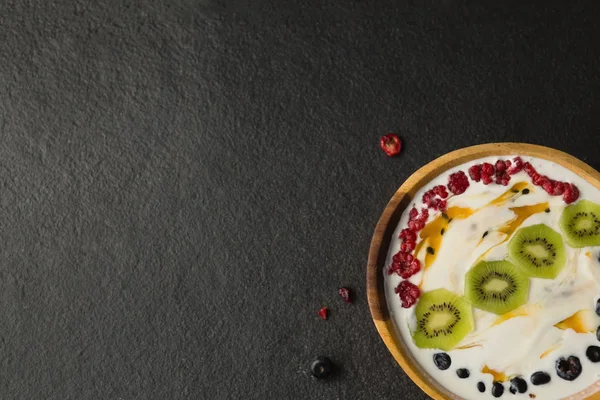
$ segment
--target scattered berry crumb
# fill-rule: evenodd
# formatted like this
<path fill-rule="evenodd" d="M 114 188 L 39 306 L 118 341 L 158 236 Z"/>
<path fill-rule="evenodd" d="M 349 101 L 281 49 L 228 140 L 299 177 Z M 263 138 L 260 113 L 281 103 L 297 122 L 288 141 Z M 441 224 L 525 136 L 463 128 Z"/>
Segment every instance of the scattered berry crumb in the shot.
<path fill-rule="evenodd" d="M 326 320 L 327 318 L 328 309 L 327 307 L 323 307 L 318 311 L 318 315 L 322 318 L 320 319 Z"/>
<path fill-rule="evenodd" d="M 338 289 L 338 292 L 341 297 L 345 302 L 350 304 L 352 301 L 351 297 L 351 293 L 349 289 L 345 287 L 342 287 Z"/>
<path fill-rule="evenodd" d="M 420 291 L 419 287 L 406 280 L 400 283 L 395 289 L 395 293 L 399 295 L 399 296 L 402 301 L 402 308 L 409 308 L 416 303 L 416 301 L 420 296 Z"/>
<path fill-rule="evenodd" d="M 396 134 L 390 133 L 385 135 L 380 138 L 380 147 L 387 155 L 391 157 L 396 155 L 400 153 L 402 145 L 400 138 Z"/>

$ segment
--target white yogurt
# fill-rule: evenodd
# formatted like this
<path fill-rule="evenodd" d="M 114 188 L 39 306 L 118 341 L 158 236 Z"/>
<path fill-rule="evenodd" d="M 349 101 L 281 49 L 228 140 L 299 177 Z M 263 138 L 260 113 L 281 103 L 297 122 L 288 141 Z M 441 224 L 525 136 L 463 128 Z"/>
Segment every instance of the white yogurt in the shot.
<path fill-rule="evenodd" d="M 589 317 L 594 327 L 600 325 L 600 318 L 593 313 L 600 291 L 600 247 L 571 248 L 564 242 L 568 263 L 554 280 L 531 278 L 527 313 L 492 326 L 498 315 L 474 308 L 475 329 L 457 347 L 475 344 L 480 346 L 448 351 L 453 363 L 448 370 L 441 371 L 433 364 L 433 355 L 441 350 L 421 349 L 415 346 L 411 334 L 415 325 L 415 307 L 404 309 L 394 289 L 402 280 L 397 274 L 388 275 L 384 270 L 386 297 L 391 317 L 408 348 L 427 373 L 459 398 L 470 399 L 496 399 L 490 394 L 494 376 L 480 372 L 484 366 L 511 377 L 522 376 L 528 383 L 528 393 L 518 394 L 516 398 L 528 398 L 532 392 L 538 400 L 553 400 L 564 399 L 594 384 L 600 377 L 600 363 L 594 364 L 587 359 L 585 352 L 589 345 L 600 345 L 594 333 L 576 333 L 573 329 L 560 330 L 553 326 L 581 310 L 591 310 Z M 465 219 L 452 221 L 444 235 L 435 260 L 429 268 L 410 278 L 411 282 L 421 285 L 422 292 L 444 288 L 461 295 L 464 291 L 464 276 L 477 259 L 485 253 L 483 260 L 500 260 L 507 256 L 508 239 L 494 229 L 514 219 L 515 215 L 509 208 L 548 202 L 551 212 L 534 214 L 525 220 L 520 227 L 543 223 L 560 233 L 558 220 L 565 206 L 561 196 L 549 196 L 542 188 L 531 185 L 531 192 L 526 195 L 518 195 L 499 207 L 485 207 Z M 492 184 L 486 186 L 472 181 L 464 194 L 449 199 L 448 207 L 458 206 L 479 209 L 508 190 L 514 183 L 531 181 L 524 171 L 512 176 L 508 187 Z M 600 191 L 571 171 L 555 163 L 530 157 L 521 157 L 524 162 L 529 161 L 539 172 L 551 178 L 576 184 L 580 191 L 580 199 L 587 199 L 600 204 Z M 582 363 L 582 374 L 572 382 L 561 379 L 555 372 L 556 358 L 576 355 Z M 499 157 L 490 157 L 467 163 L 452 169 L 433 180 L 415 195 L 415 204 L 419 210 L 424 207 L 421 201 L 423 194 L 435 185 L 446 184 L 450 174 L 459 170 L 466 172 L 471 165 L 484 162 L 494 163 Z M 393 236 L 385 267 L 391 264 L 393 255 L 398 252 L 401 244 L 398 235 L 408 222 L 408 211 L 413 207 L 407 207 Z M 534 387 L 528 378 L 536 371 L 543 371 L 551 375 L 551 383 Z M 467 368 L 471 374 L 468 379 L 459 379 L 455 372 L 459 368 Z M 486 393 L 480 393 L 476 387 L 479 380 L 486 384 Z M 504 396 L 514 396 L 508 391 L 510 383 L 506 381 Z M 429 222 L 440 213 L 430 211 Z M 420 251 L 418 259 L 424 264 L 424 251 Z M 491 232 L 480 242 L 485 231 Z"/>

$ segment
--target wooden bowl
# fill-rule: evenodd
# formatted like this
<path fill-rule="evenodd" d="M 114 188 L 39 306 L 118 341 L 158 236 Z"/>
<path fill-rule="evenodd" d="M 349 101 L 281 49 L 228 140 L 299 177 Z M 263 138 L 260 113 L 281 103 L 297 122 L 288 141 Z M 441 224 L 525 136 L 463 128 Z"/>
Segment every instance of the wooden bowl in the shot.
<path fill-rule="evenodd" d="M 433 179 L 447 170 L 470 161 L 489 156 L 523 155 L 536 157 L 556 163 L 574 172 L 600 190 L 600 173 L 575 157 L 557 150 L 542 146 L 520 143 L 491 143 L 460 149 L 444 155 L 427 164 L 411 175 L 396 192 L 387 205 L 380 218 L 375 229 L 370 248 L 367 269 L 367 293 L 369 306 L 375 326 L 390 352 L 406 373 L 423 391 L 436 400 L 461 399 L 439 384 L 418 364 L 397 332 L 390 317 L 385 296 L 383 270 L 393 233 L 405 208 L 410 205 L 416 192 Z M 587 389 L 568 398 L 568 400 L 600 400 L 600 380 Z"/>

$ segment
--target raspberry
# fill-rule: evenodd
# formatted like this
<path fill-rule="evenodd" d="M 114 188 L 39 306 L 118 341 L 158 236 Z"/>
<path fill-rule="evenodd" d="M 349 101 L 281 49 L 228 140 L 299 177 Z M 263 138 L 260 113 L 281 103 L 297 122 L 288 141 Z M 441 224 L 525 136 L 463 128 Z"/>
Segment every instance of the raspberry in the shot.
<path fill-rule="evenodd" d="M 510 160 L 506 160 L 504 161 L 505 165 L 505 166 L 507 169 L 511 167 L 512 163 Z"/>
<path fill-rule="evenodd" d="M 420 290 L 417 286 L 413 284 L 408 281 L 402 281 L 395 289 L 395 293 L 398 294 L 402 302 L 402 308 L 409 308 L 415 304 L 417 299 L 420 297 Z"/>
<path fill-rule="evenodd" d="M 487 163 L 483 163 L 481 169 L 481 171 L 482 175 L 488 175 L 490 176 L 494 174 L 494 166 L 491 165 L 493 164 Z"/>
<path fill-rule="evenodd" d="M 464 193 L 469 186 L 468 178 L 464 172 L 460 171 L 450 175 L 449 178 L 448 188 L 453 194 L 458 195 Z"/>
<path fill-rule="evenodd" d="M 531 177 L 532 183 L 537 186 L 543 186 L 544 182 L 545 184 L 548 179 L 544 176 L 539 174 L 540 173 L 535 172 Z"/>
<path fill-rule="evenodd" d="M 401 245 L 400 250 L 403 252 L 409 252 L 415 249 L 416 245 L 416 242 L 412 241 L 406 241 Z"/>
<path fill-rule="evenodd" d="M 493 178 L 489 175 L 482 175 L 482 183 L 485 185 L 487 185 L 493 182 Z"/>
<path fill-rule="evenodd" d="M 503 160 L 498 160 L 495 164 L 496 173 L 500 172 L 500 173 L 505 171 L 506 169 L 506 165 Z"/>
<path fill-rule="evenodd" d="M 350 290 L 349 289 L 345 287 L 342 287 L 338 289 L 338 293 L 340 296 L 345 302 L 350 304 L 352 302 Z"/>
<path fill-rule="evenodd" d="M 409 221 L 408 226 L 409 229 L 416 233 L 417 232 L 424 228 L 425 223 L 419 220 L 414 220 L 416 221 Z"/>
<path fill-rule="evenodd" d="M 410 210 L 409 215 L 409 220 L 414 220 L 418 215 L 418 210 L 414 207 Z"/>
<path fill-rule="evenodd" d="M 534 174 L 538 173 L 537 172 L 533 166 L 528 162 L 527 162 L 523 164 L 523 169 L 531 178 Z"/>
<path fill-rule="evenodd" d="M 507 186 L 511 178 L 510 177 L 507 172 L 505 172 L 503 173 L 498 175 L 497 173 L 496 178 L 496 184 L 501 184 L 499 185 Z"/>
<path fill-rule="evenodd" d="M 401 149 L 402 145 L 400 138 L 395 134 L 391 133 L 386 135 L 385 135 L 380 138 L 380 147 L 387 155 L 391 157 L 399 154 Z"/>
<path fill-rule="evenodd" d="M 563 185 L 565 186 L 565 190 L 563 196 L 563 201 L 568 204 L 570 204 L 577 200 L 579 197 L 579 190 L 574 184 L 566 183 Z"/>
<path fill-rule="evenodd" d="M 443 212 L 444 211 L 446 211 L 447 207 L 447 201 L 445 200 L 440 200 L 438 204 L 438 209 Z"/>
<path fill-rule="evenodd" d="M 481 165 L 480 165 L 476 164 L 478 165 L 474 165 L 469 168 L 468 171 L 470 178 L 476 182 L 479 182 L 481 179 Z"/>
<path fill-rule="evenodd" d="M 405 257 L 405 261 L 408 263 L 411 263 L 414 259 L 413 255 L 409 253 L 406 253 Z"/>
<path fill-rule="evenodd" d="M 402 278 L 406 279 L 410 277 L 420 271 L 421 265 L 419 261 L 411 256 L 404 261 L 400 262 L 393 262 L 388 271 L 388 274 L 395 273 L 402 277 Z"/>
<path fill-rule="evenodd" d="M 416 236 L 415 232 L 414 232 L 409 229 L 406 228 L 402 230 L 399 236 L 399 238 L 407 241 L 416 241 Z"/>
<path fill-rule="evenodd" d="M 415 221 L 417 229 L 418 230 L 420 231 L 421 230 L 424 228 L 425 224 L 423 221 L 419 220 L 417 221 Z"/>
<path fill-rule="evenodd" d="M 542 187 L 547 193 L 551 195 L 553 194 L 556 182 L 552 180 L 547 180 L 542 186 Z"/>
<path fill-rule="evenodd" d="M 433 192 L 438 196 L 444 199 L 448 197 L 448 193 L 445 186 L 441 185 L 440 185 L 433 187 Z"/>
<path fill-rule="evenodd" d="M 421 212 L 421 215 L 416 219 L 423 222 L 426 222 L 429 216 L 429 212 L 428 209 L 424 208 L 423 208 Z"/>
<path fill-rule="evenodd" d="M 565 184 L 561 182 L 556 182 L 552 193 L 551 194 L 555 196 L 561 195 L 564 193 L 565 189 Z"/>
<path fill-rule="evenodd" d="M 401 251 L 397 252 L 392 258 L 392 262 L 395 263 L 400 263 L 406 261 L 406 255 L 409 254 Z"/>
<path fill-rule="evenodd" d="M 318 315 L 322 318 L 320 319 L 326 320 L 327 318 L 327 313 L 328 309 L 327 307 L 323 307 L 318 311 Z"/>
<path fill-rule="evenodd" d="M 510 161 L 506 160 L 507 166 L 507 171 L 509 175 L 513 175 L 523 170 L 523 162 L 521 158 L 520 157 L 516 157 L 513 159 L 514 165 L 509 165 Z"/>

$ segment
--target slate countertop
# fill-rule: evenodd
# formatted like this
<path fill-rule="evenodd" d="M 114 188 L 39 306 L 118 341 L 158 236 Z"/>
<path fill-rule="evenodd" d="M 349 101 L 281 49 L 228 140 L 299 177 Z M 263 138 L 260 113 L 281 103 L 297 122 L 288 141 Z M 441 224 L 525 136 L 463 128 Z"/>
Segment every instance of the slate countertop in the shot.
<path fill-rule="evenodd" d="M 596 139 L 600 121 L 600 3 L 593 1 L 427 1 L 420 5 L 405 1 L 174 1 L 167 5 L 149 1 L 93 2 L 5 1 L 0 14 L 0 186 L 0 399 L 427 399 L 395 363 L 376 332 L 366 305 L 365 270 L 370 237 L 381 212 L 399 185 L 420 166 L 449 151 L 473 144 L 501 141 L 522 141 L 556 147 L 600 168 Z M 308 364 L 317 355 L 329 355 L 339 366 L 338 374 L 325 382 L 309 377 Z M 399 132 L 405 144 L 401 155 L 390 160 L 378 148 L 378 137 L 389 131 Z M 350 286 L 357 297 L 353 305 L 345 305 L 337 296 L 338 286 Z M 316 317 L 321 306 L 331 308 L 327 322 Z"/>

